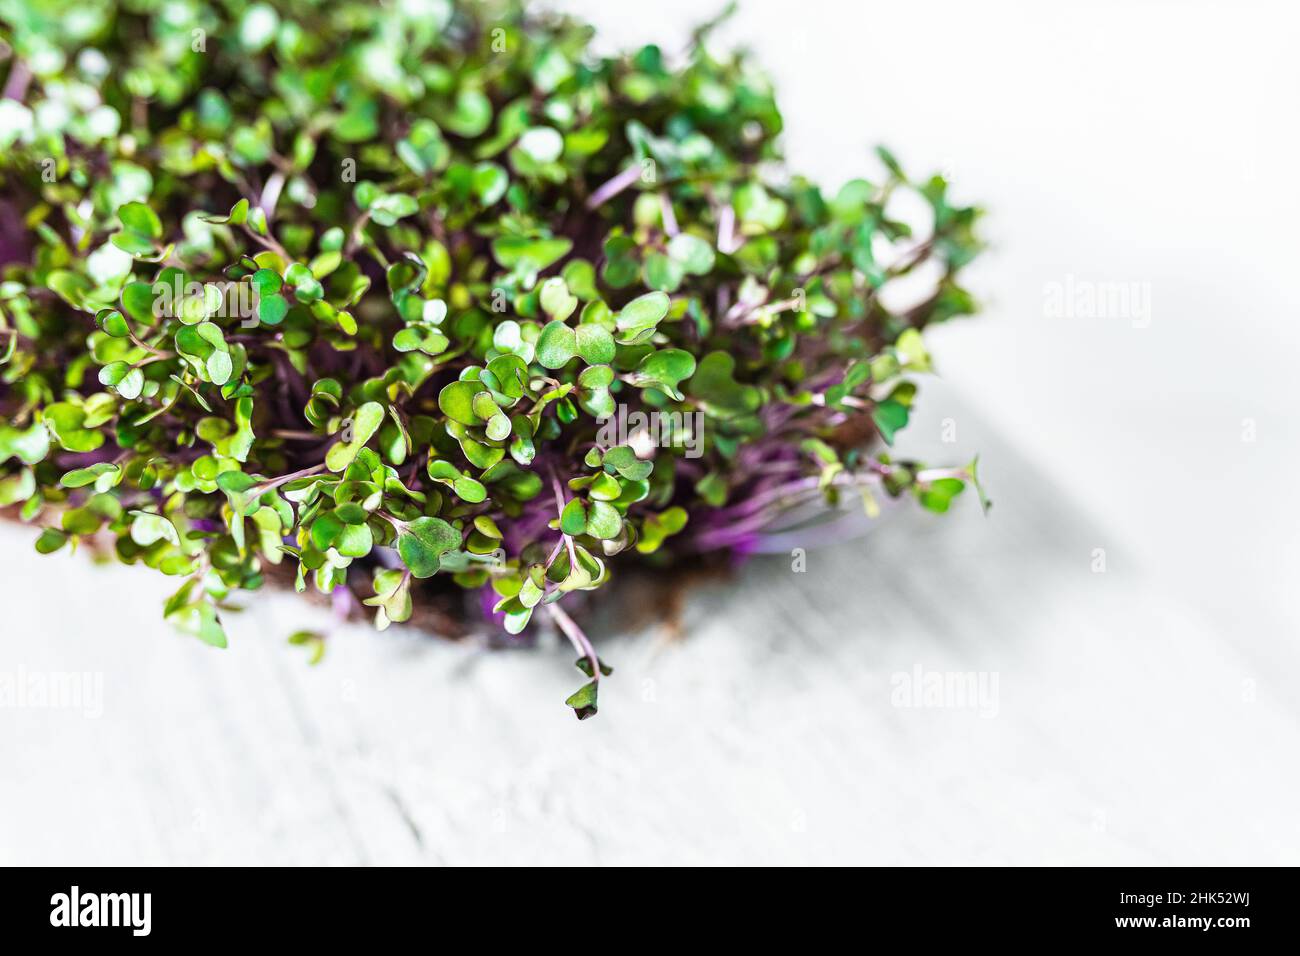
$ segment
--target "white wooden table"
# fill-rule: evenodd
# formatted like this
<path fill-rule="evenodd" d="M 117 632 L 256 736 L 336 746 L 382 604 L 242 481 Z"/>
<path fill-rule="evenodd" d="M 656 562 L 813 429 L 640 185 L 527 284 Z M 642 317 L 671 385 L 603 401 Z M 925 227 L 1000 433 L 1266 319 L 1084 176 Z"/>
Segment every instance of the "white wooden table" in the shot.
<path fill-rule="evenodd" d="M 682 641 L 651 631 L 601 642 L 618 671 L 603 688 L 600 715 L 580 724 L 561 703 L 577 679 L 568 647 L 500 653 L 400 632 L 333 626 L 328 614 L 285 594 L 266 595 L 230 626 L 233 647 L 222 653 L 171 633 L 158 614 L 166 584 L 144 570 L 92 566 L 80 556 L 36 557 L 25 528 L 0 528 L 0 599 L 9 613 L 0 642 L 0 673 L 102 673 L 102 716 L 73 709 L 0 708 L 0 863 L 172 863 L 1296 863 L 1300 842 L 1294 817 L 1296 720 L 1286 684 L 1213 633 L 1197 615 L 1154 590 L 1120 544 L 1075 515 L 1002 444 L 983 434 L 984 464 L 998 501 L 988 520 L 968 501 L 943 519 L 904 507 L 860 541 L 809 554 L 807 572 L 794 574 L 787 556 L 754 560 L 730 587 L 707 585 L 688 604 Z M 921 675 L 982 674 L 987 697 L 971 706 L 902 707 L 905 679 Z M 332 628 L 328 656 L 314 669 L 282 637 L 305 624 Z M 1107 546 L 1107 571 L 1093 573 L 1093 548 Z"/>

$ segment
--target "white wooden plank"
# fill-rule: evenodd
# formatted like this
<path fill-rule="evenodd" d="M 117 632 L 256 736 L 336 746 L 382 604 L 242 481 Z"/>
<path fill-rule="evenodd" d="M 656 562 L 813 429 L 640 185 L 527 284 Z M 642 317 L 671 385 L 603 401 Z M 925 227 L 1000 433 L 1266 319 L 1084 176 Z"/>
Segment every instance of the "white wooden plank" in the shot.
<path fill-rule="evenodd" d="M 567 647 L 497 654 L 405 633 L 332 626 L 327 614 L 287 594 L 268 595 L 231 625 L 233 647 L 220 653 L 169 633 L 157 614 L 165 584 L 136 569 L 91 566 L 79 558 L 29 556 L 30 532 L 0 528 L 0 598 L 12 611 L 0 647 L 0 671 L 89 670 L 104 674 L 103 717 L 15 708 L 0 710 L 0 860 L 18 863 L 557 863 L 964 862 L 1193 863 L 1294 861 L 1300 841 L 1287 804 L 1294 787 L 1295 716 L 1282 677 L 1262 672 L 1193 613 L 1153 592 L 1116 546 L 1105 575 L 1088 568 L 1094 532 L 996 447 L 998 505 L 990 520 L 965 507 L 942 519 L 902 509 L 861 540 L 810 554 L 807 574 L 792 573 L 788 557 L 756 559 L 729 585 L 708 585 L 687 604 L 684 641 L 667 642 L 654 629 L 604 644 L 618 671 L 603 690 L 601 715 L 580 725 L 560 703 L 577 679 Z M 996 717 L 969 710 L 894 707 L 892 675 L 924 671 L 997 673 Z M 312 669 L 281 638 L 306 623 L 333 627 L 327 661 Z"/>

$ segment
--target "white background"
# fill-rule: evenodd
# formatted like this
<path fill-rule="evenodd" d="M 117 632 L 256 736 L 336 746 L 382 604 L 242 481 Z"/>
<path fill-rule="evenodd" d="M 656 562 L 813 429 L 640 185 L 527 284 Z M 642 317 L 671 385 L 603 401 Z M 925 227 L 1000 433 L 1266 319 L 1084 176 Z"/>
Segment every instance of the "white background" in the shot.
<path fill-rule="evenodd" d="M 97 569 L 67 555 L 36 559 L 25 529 L 0 528 L 0 600 L 12 611 L 0 640 L 0 670 L 92 670 L 104 674 L 104 714 L 0 710 L 0 862 L 427 862 L 1300 863 L 1300 834 L 1293 810 L 1300 729 L 1297 580 L 1297 243 L 1300 63 L 1295 5 L 1256 3 L 749 3 L 718 37 L 752 46 L 776 80 L 792 165 L 831 187 L 872 169 L 869 146 L 887 142 L 910 170 L 948 169 L 959 198 L 985 204 L 992 249 L 970 274 L 986 314 L 935 331 L 931 345 L 944 381 L 923 386 L 923 406 L 904 447 L 942 457 L 939 420 L 957 420 L 960 452 L 981 451 L 998 506 L 986 521 L 966 506 L 944 520 L 901 513 L 859 543 L 814 555 L 804 576 L 778 558 L 751 564 L 732 588 L 704 588 L 690 604 L 681 641 L 652 630 L 607 645 L 618 672 L 603 689 L 601 715 L 581 725 L 558 703 L 575 684 L 565 649 L 501 655 L 402 634 L 336 628 L 325 664 L 308 670 L 280 636 L 322 618 L 285 597 L 266 597 L 231 626 L 234 647 L 220 655 L 169 634 L 156 609 L 167 584 L 131 569 Z M 565 3 L 597 24 L 607 48 L 655 40 L 674 51 L 701 13 L 698 2 L 611 3 Z M 914 669 L 997 673 L 998 714 L 893 707 L 890 676 Z M 1152 320 L 1048 317 L 1044 288 L 1071 275 L 1080 280 L 1150 283 Z M 1108 552 L 1104 576 L 1090 570 L 1097 547 Z"/>

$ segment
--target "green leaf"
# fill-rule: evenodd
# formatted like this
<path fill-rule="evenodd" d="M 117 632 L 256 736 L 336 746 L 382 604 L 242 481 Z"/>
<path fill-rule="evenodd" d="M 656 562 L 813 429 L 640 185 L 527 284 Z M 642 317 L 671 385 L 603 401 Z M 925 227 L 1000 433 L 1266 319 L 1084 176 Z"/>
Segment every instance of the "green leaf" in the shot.
<path fill-rule="evenodd" d="M 759 183 L 746 183 L 736 190 L 734 204 L 737 216 L 755 231 L 773 231 L 781 227 L 786 215 L 787 207 L 783 200 L 773 196 Z"/>
<path fill-rule="evenodd" d="M 685 275 L 685 271 L 680 263 L 666 255 L 656 252 L 647 254 L 644 265 L 645 284 L 652 288 L 666 293 L 675 291 L 680 287 Z"/>
<path fill-rule="evenodd" d="M 272 269 L 266 268 L 260 268 L 251 276 L 251 281 L 259 296 L 270 296 L 279 292 L 283 287 L 284 283 L 279 273 Z"/>
<path fill-rule="evenodd" d="M 85 428 L 86 414 L 83 408 L 66 402 L 61 402 L 46 406 L 44 410 L 44 420 L 49 427 L 56 441 L 66 450 L 76 452 L 88 452 L 98 448 L 104 443 L 104 435 L 96 430 Z"/>
<path fill-rule="evenodd" d="M 907 407 L 892 399 L 887 399 L 877 404 L 872 414 L 872 418 L 882 438 L 888 445 L 892 445 L 897 432 L 908 424 L 909 416 Z"/>
<path fill-rule="evenodd" d="M 460 498 L 468 503 L 474 504 L 486 500 L 487 490 L 483 484 L 472 478 L 463 475 L 453 480 L 453 489 Z"/>
<path fill-rule="evenodd" d="M 466 138 L 475 138 L 485 132 L 491 123 L 493 113 L 491 101 L 481 90 L 466 86 L 458 92 L 454 110 L 444 120 L 445 127 L 454 134 Z"/>
<path fill-rule="evenodd" d="M 511 430 L 511 422 L 499 409 L 495 414 L 489 417 L 485 429 L 486 437 L 492 441 L 502 441 L 509 437 Z"/>
<path fill-rule="evenodd" d="M 34 472 L 31 468 L 24 468 L 17 473 L 0 479 L 0 506 L 6 506 L 31 499 L 36 492 L 37 488 Z M 97 530 L 99 519 L 95 518 L 95 526 L 92 530 Z M 64 512 L 65 519 L 73 512 Z"/>
<path fill-rule="evenodd" d="M 548 127 L 533 127 L 525 131 L 518 141 L 517 148 L 529 156 L 536 163 L 551 163 L 559 159 L 563 152 L 564 146 L 563 137 L 555 129 Z"/>
<path fill-rule="evenodd" d="M 411 576 L 397 569 L 376 569 L 374 581 L 375 596 L 364 600 L 363 604 L 376 607 L 380 609 L 377 613 L 376 627 L 381 630 L 385 629 L 390 622 L 402 622 L 410 619 L 413 612 L 413 603 L 410 593 Z"/>
<path fill-rule="evenodd" d="M 668 295 L 661 291 L 654 291 L 641 296 L 628 303 L 618 314 L 617 321 L 620 342 L 630 344 L 648 339 L 654 332 L 659 322 L 666 316 L 670 303 Z"/>
<path fill-rule="evenodd" d="M 481 470 L 485 470 L 493 466 L 504 457 L 504 450 L 500 448 L 486 445 L 470 437 L 466 436 L 460 440 L 461 449 L 470 463 Z"/>
<path fill-rule="evenodd" d="M 414 351 L 419 349 L 424 340 L 424 331 L 414 327 L 408 327 L 397 332 L 393 339 L 393 346 L 397 351 L 404 352 Z"/>
<path fill-rule="evenodd" d="M 643 523 L 641 535 L 636 544 L 637 550 L 642 553 L 652 553 L 658 549 L 666 538 L 683 530 L 687 523 L 688 515 L 685 509 L 677 505 L 659 514 L 649 514 Z"/>
<path fill-rule="evenodd" d="M 487 369 L 496 381 L 496 390 L 508 398 L 519 398 L 523 396 L 529 377 L 527 361 L 515 354 L 504 354 L 493 359 L 487 364 Z"/>
<path fill-rule="evenodd" d="M 498 202 L 505 194 L 509 184 L 509 177 L 505 170 L 494 163 L 485 162 L 477 165 L 474 170 L 474 191 L 484 206 L 491 206 Z"/>
<path fill-rule="evenodd" d="M 623 288 L 634 282 L 640 269 L 638 257 L 638 246 L 634 240 L 626 236 L 612 236 L 604 243 L 605 262 L 602 268 L 602 277 L 611 288 Z"/>
<path fill-rule="evenodd" d="M 577 308 L 578 300 L 570 292 L 564 279 L 560 277 L 552 277 L 542 284 L 539 298 L 542 308 L 555 320 L 562 322 L 570 316 Z"/>
<path fill-rule="evenodd" d="M 240 226 L 246 224 L 250 205 L 248 199 L 244 198 L 237 201 L 227 216 L 217 217 L 202 215 L 202 220 L 211 224 L 226 224 Z"/>
<path fill-rule="evenodd" d="M 598 681 L 592 680 L 566 699 L 565 704 L 573 709 L 578 720 L 585 720 L 595 715 L 598 710 L 597 704 L 598 688 Z"/>
<path fill-rule="evenodd" d="M 140 369 L 132 367 L 125 362 L 120 361 L 111 363 L 100 370 L 98 377 L 100 382 L 116 391 L 121 397 L 127 400 L 133 400 L 139 397 L 144 383 L 144 376 Z"/>
<path fill-rule="evenodd" d="M 758 409 L 762 400 L 761 392 L 754 387 L 736 382 L 733 376 L 735 361 L 730 353 L 719 351 L 709 353 L 700 361 L 698 369 L 689 382 L 688 392 L 710 415 L 720 418 L 729 418 L 751 413 Z"/>
<path fill-rule="evenodd" d="M 129 336 L 130 328 L 122 314 L 115 309 L 105 309 L 96 315 L 96 323 L 107 334 L 116 338 L 123 338 Z"/>
<path fill-rule="evenodd" d="M 151 325 L 154 321 L 153 309 L 157 300 L 152 287 L 149 283 L 139 282 L 132 282 L 123 287 L 121 298 L 123 308 L 130 317 L 138 322 Z"/>
<path fill-rule="evenodd" d="M 593 678 L 596 676 L 590 659 L 584 656 L 575 660 L 575 666 L 587 676 Z M 611 676 L 614 672 L 614 668 L 597 657 L 597 665 L 602 676 Z"/>
<path fill-rule="evenodd" d="M 43 460 L 47 454 L 50 446 L 50 431 L 43 425 L 37 422 L 26 429 L 16 428 L 6 423 L 0 422 L 0 464 L 12 457 L 17 458 L 25 464 L 33 465 Z M 84 414 L 79 421 L 84 421 Z M 50 412 L 47 408 L 47 419 Z"/>
<path fill-rule="evenodd" d="M 373 221 L 382 226 L 393 226 L 398 220 L 413 215 L 419 211 L 419 203 L 414 197 L 404 194 L 384 194 L 379 197 L 370 205 L 369 212 Z"/>
<path fill-rule="evenodd" d="M 95 483 L 100 477 L 109 474 L 118 475 L 119 467 L 115 464 L 108 462 L 99 462 L 87 467 L 71 471 L 63 475 L 59 483 L 68 488 L 78 488 Z"/>
<path fill-rule="evenodd" d="M 649 477 L 653 470 L 654 464 L 650 461 L 645 461 L 638 458 L 632 448 L 626 445 L 621 445 L 609 449 L 605 454 L 603 463 L 606 471 L 610 473 L 616 473 L 624 478 L 635 481 L 643 480 Z"/>
<path fill-rule="evenodd" d="M 211 382 L 217 385 L 223 385 L 230 379 L 233 369 L 233 364 L 229 353 L 224 351 L 214 351 L 207 359 L 205 365 L 208 378 Z"/>
<path fill-rule="evenodd" d="M 622 486 L 616 478 L 602 471 L 594 477 L 589 488 L 589 494 L 592 499 L 604 501 L 614 501 L 621 497 L 623 490 Z"/>
<path fill-rule="evenodd" d="M 167 616 L 167 620 L 182 631 L 196 637 L 204 643 L 217 648 L 226 648 L 229 644 L 215 607 L 206 600 L 201 600 L 176 610 Z"/>
<path fill-rule="evenodd" d="M 677 386 L 681 381 L 689 378 L 696 373 L 696 362 L 691 354 L 681 349 L 664 349 L 649 354 L 640 362 L 631 378 L 633 384 L 640 388 L 653 387 L 664 392 L 674 399 L 680 401 L 685 398 Z"/>
<path fill-rule="evenodd" d="M 587 516 L 585 507 L 580 499 L 574 498 L 569 501 L 562 510 L 560 520 L 560 528 L 566 535 L 580 535 L 585 533 L 587 529 Z"/>
<path fill-rule="evenodd" d="M 435 171 L 445 168 L 451 157 L 451 151 L 437 125 L 429 119 L 419 119 L 413 124 L 406 138 L 397 142 L 396 149 L 397 156 L 418 175 L 426 176 Z"/>
<path fill-rule="evenodd" d="M 616 508 L 611 504 L 605 501 L 596 500 L 591 502 L 586 521 L 586 533 L 598 539 L 605 540 L 617 538 L 622 529 L 622 518 Z"/>
<path fill-rule="evenodd" d="M 920 333 L 916 328 L 909 328 L 901 332 L 894 344 L 894 348 L 903 367 L 912 371 L 921 372 L 927 372 L 932 370 L 931 360 Z"/>
<path fill-rule="evenodd" d="M 685 273 L 693 275 L 705 275 L 711 271 L 715 262 L 714 248 L 706 241 L 696 236 L 685 233 L 680 233 L 670 239 L 667 247 L 669 256 Z"/>
<path fill-rule="evenodd" d="M 615 355 L 615 345 L 612 335 L 602 326 L 591 324 L 584 324 L 577 326 L 575 348 L 578 354 L 589 365 L 601 365 L 613 362 Z"/>
<path fill-rule="evenodd" d="M 363 557 L 369 553 L 373 545 L 373 537 L 370 527 L 366 524 L 349 524 L 343 527 L 335 546 L 337 551 L 343 556 L 356 558 Z"/>
<path fill-rule="evenodd" d="M 224 491 L 235 494 L 244 492 L 256 486 L 259 482 L 254 476 L 238 471 L 226 471 L 219 474 L 216 479 L 216 484 Z"/>
<path fill-rule="evenodd" d="M 898 161 L 895 157 L 892 152 L 882 145 L 876 145 L 875 150 L 877 155 L 892 175 L 898 179 L 906 181 L 906 177 Z"/>
<path fill-rule="evenodd" d="M 474 397 L 481 389 L 473 382 L 458 380 L 448 384 L 439 392 L 438 403 L 442 412 L 454 421 L 467 426 L 479 425 L 483 422 L 474 412 Z"/>
<path fill-rule="evenodd" d="M 537 362 L 549 369 L 557 369 L 562 367 L 577 354 L 577 337 L 574 330 L 558 320 L 550 321 L 543 329 L 536 344 Z"/>
<path fill-rule="evenodd" d="M 281 323 L 289 311 L 289 304 L 287 299 L 277 294 L 270 294 L 260 297 L 258 305 L 258 318 L 263 324 L 274 326 Z"/>
<path fill-rule="evenodd" d="M 978 476 L 979 457 L 977 454 L 965 470 L 971 484 L 974 488 L 978 497 L 981 507 L 983 513 L 987 515 L 992 506 L 992 502 L 988 497 Z"/>
<path fill-rule="evenodd" d="M 385 414 L 384 406 L 377 402 L 368 402 L 358 408 L 352 419 L 352 438 L 350 442 L 340 441 L 331 447 L 325 456 L 325 464 L 330 471 L 338 472 L 350 465 L 360 451 L 368 442 L 383 422 Z"/>
<path fill-rule="evenodd" d="M 121 207 L 118 211 L 119 218 L 125 228 L 129 231 L 151 239 L 161 238 L 163 230 L 161 221 L 155 212 L 148 205 L 138 202 L 132 202 Z"/>
<path fill-rule="evenodd" d="M 299 630 L 290 635 L 287 640 L 290 645 L 308 647 L 311 652 L 308 663 L 313 666 L 320 663 L 323 658 L 326 646 L 324 635 L 316 631 L 304 630 Z"/>
<path fill-rule="evenodd" d="M 929 510 L 936 513 L 943 513 L 948 510 L 952 499 L 964 490 L 965 484 L 961 480 L 954 478 L 942 478 L 929 482 L 927 486 L 918 489 L 918 496 L 921 504 Z"/>
<path fill-rule="evenodd" d="M 323 552 L 334 546 L 342 533 L 345 526 L 343 521 L 339 518 L 336 512 L 328 511 L 317 516 L 311 525 L 309 534 L 312 545 L 318 550 Z"/>
<path fill-rule="evenodd" d="M 491 248 L 494 257 L 501 266 L 510 269 L 522 266 L 538 271 L 543 270 L 568 254 L 572 247 L 572 241 L 567 238 L 529 238 L 513 236 L 503 236 L 493 240 Z"/>
<path fill-rule="evenodd" d="M 439 570 L 441 556 L 461 546 L 461 534 L 443 519 L 435 517 L 421 517 L 407 525 L 398 536 L 398 551 L 404 563 L 416 578 L 429 578 Z"/>
<path fill-rule="evenodd" d="M 132 541 L 144 548 L 163 540 L 178 547 L 180 543 L 179 535 L 173 523 L 166 517 L 148 512 L 135 511 L 130 533 Z"/>
<path fill-rule="evenodd" d="M 55 270 L 48 275 L 46 282 L 48 287 L 75 308 L 82 308 L 86 306 L 86 298 L 93 290 L 90 280 L 81 274 L 63 270 Z"/>
<path fill-rule="evenodd" d="M 60 549 L 68 541 L 68 535 L 55 529 L 46 528 L 42 531 L 35 543 L 35 548 L 39 554 L 50 554 Z"/>

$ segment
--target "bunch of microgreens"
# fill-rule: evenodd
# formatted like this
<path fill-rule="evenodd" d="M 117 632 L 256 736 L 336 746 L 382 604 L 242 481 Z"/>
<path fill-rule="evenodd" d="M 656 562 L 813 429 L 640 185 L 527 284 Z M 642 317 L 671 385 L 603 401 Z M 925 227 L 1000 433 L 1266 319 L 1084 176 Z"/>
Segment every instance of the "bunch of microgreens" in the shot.
<path fill-rule="evenodd" d="M 487 597 L 487 613 L 514 635 L 546 616 L 572 640 L 589 681 L 566 701 L 581 718 L 595 713 L 603 663 L 564 605 L 567 595 L 600 589 L 618 564 L 749 553 L 791 507 L 850 494 L 874 514 L 879 496 L 912 496 L 939 513 L 975 478 L 973 467 L 924 469 L 870 448 L 906 426 L 916 389 L 907 376 L 930 369 L 920 330 L 975 308 L 954 276 L 977 253 L 976 210 L 950 205 L 943 177 L 912 183 L 885 151 L 882 181 L 852 180 L 832 195 L 779 169 L 781 118 L 767 83 L 743 55 L 710 52 L 703 27 L 681 55 L 650 47 L 609 59 L 591 53 L 589 26 L 508 2 L 332 0 L 0 0 L 0 409 L 0 502 L 41 529 L 35 548 L 44 554 L 83 540 L 177 579 L 165 618 L 211 645 L 226 646 L 221 613 L 233 591 L 255 589 L 280 564 L 305 588 L 372 608 L 378 627 L 410 619 L 420 596 L 441 582 Z M 629 410 L 702 425 L 692 455 L 679 428 L 602 441 L 600 421 Z M 926 267 L 935 286 L 907 310 L 887 311 L 878 292 L 892 279 Z M 923 196 L 933 216 L 923 235 L 885 213 L 890 198 L 904 189 Z"/>

